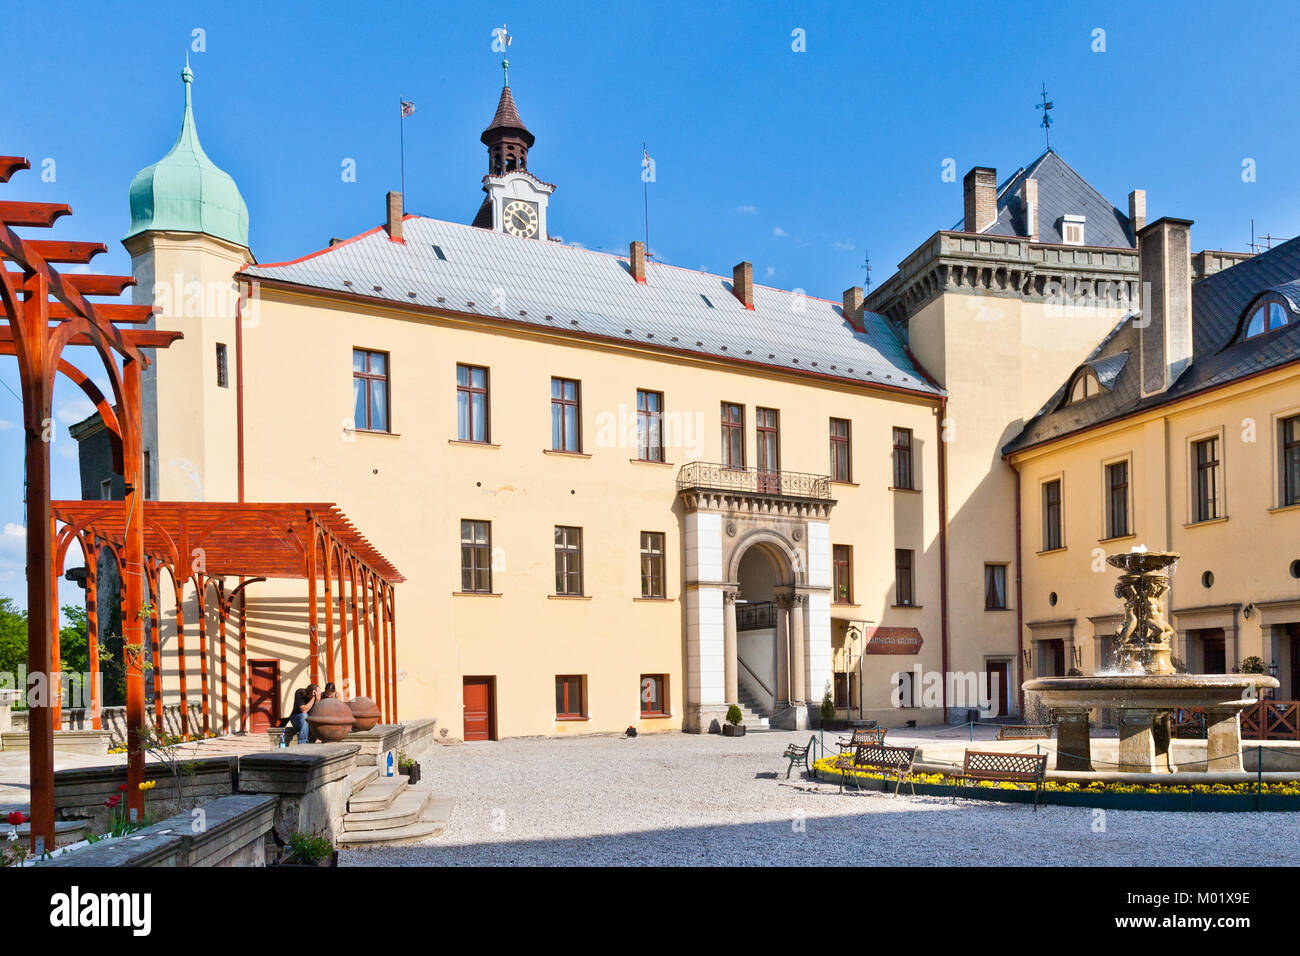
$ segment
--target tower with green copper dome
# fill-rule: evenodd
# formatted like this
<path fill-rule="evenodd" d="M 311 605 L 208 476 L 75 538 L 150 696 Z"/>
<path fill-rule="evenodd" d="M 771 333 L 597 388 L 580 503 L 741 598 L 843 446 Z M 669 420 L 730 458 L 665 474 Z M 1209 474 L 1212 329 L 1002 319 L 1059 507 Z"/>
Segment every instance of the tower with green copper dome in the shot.
<path fill-rule="evenodd" d="M 213 163 L 200 144 L 193 115 L 192 100 L 193 73 L 188 63 L 182 73 L 185 101 L 181 130 L 175 144 L 162 159 L 140 171 L 131 184 L 129 193 L 131 224 L 125 240 L 152 230 L 203 233 L 248 249 L 248 210 L 232 177 Z"/>
<path fill-rule="evenodd" d="M 247 207 L 232 177 L 213 163 L 199 143 L 192 101 L 194 74 L 187 63 L 183 72 L 184 108 L 179 135 L 165 157 L 138 172 L 129 188 L 130 225 L 123 242 L 132 259 L 134 301 L 158 306 L 157 327 L 181 330 L 185 335 L 143 372 L 144 440 L 149 497 L 167 500 L 235 500 L 237 496 L 237 358 L 240 288 L 233 277 L 247 263 L 255 261 L 249 248 Z"/>

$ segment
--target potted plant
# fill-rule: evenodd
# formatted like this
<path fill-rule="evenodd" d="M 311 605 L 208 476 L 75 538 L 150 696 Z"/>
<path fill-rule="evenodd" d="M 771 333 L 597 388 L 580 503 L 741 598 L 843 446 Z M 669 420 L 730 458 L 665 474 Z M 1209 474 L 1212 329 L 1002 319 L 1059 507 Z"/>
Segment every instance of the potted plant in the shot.
<path fill-rule="evenodd" d="M 338 867 L 338 851 L 334 849 L 330 840 L 320 836 L 294 831 L 290 837 L 285 856 L 278 865 L 284 867 Z"/>
<path fill-rule="evenodd" d="M 745 727 L 743 723 L 743 715 L 740 709 L 735 703 L 729 706 L 726 716 L 726 722 L 723 726 L 723 735 L 733 737 L 745 736 Z"/>
<path fill-rule="evenodd" d="M 409 777 L 408 783 L 413 785 L 419 782 L 421 775 L 421 767 L 420 763 L 409 757 L 403 752 L 399 752 L 398 756 L 397 765 L 399 773 Z"/>
<path fill-rule="evenodd" d="M 820 715 L 822 726 L 826 729 L 844 729 L 837 726 L 836 719 L 836 709 L 834 703 L 831 687 L 829 682 L 827 682 L 822 700 L 820 706 Z"/>

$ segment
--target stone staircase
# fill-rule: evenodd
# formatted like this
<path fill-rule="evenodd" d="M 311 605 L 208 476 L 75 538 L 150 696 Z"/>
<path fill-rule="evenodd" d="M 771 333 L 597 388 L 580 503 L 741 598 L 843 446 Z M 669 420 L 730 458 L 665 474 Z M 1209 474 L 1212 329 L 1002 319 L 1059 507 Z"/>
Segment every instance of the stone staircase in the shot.
<path fill-rule="evenodd" d="M 431 787 L 423 784 L 410 785 L 408 776 L 381 777 L 377 766 L 355 768 L 348 776 L 351 792 L 343 819 L 343 832 L 336 841 L 341 849 L 419 842 L 442 834 L 446 830 L 455 799 L 435 795 Z"/>
<path fill-rule="evenodd" d="M 743 722 L 748 731 L 769 729 L 769 711 L 758 702 L 751 693 L 742 686 L 738 687 L 739 704 L 743 717 Z"/>

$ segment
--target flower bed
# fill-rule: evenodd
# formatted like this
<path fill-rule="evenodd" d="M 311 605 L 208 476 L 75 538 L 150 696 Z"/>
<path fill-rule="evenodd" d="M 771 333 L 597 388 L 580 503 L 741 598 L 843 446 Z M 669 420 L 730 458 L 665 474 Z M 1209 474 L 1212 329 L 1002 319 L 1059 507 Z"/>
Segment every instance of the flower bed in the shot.
<path fill-rule="evenodd" d="M 1146 783 L 1053 781 L 1046 780 L 1038 794 L 1040 803 L 1067 806 L 1174 811 L 1300 811 L 1300 782 L 1255 782 L 1163 785 Z M 1007 782 L 975 781 L 964 784 L 957 777 L 937 772 L 918 772 L 913 775 L 917 794 L 1032 804 L 1035 796 L 1033 786 Z M 819 779 L 832 783 L 845 782 L 865 789 L 892 790 L 894 777 L 878 772 L 842 770 L 835 767 L 837 756 L 826 756 L 813 762 L 814 773 Z"/>

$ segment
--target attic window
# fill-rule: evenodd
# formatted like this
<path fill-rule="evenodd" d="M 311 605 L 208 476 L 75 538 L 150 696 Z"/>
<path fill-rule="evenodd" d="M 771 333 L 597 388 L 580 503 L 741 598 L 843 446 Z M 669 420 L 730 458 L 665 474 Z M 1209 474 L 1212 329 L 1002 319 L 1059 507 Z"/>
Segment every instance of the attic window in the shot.
<path fill-rule="evenodd" d="M 706 295 L 701 294 L 700 296 L 703 301 L 709 309 L 715 308 L 713 304 Z"/>
<path fill-rule="evenodd" d="M 1247 322 L 1243 338 L 1249 339 L 1283 327 L 1290 323 L 1299 321 L 1279 298 L 1270 296 L 1256 305 Z"/>
<path fill-rule="evenodd" d="M 439 261 L 447 261 L 447 258 L 440 246 L 435 244 L 436 245 L 432 245 L 432 250 Z"/>
<path fill-rule="evenodd" d="M 1086 217 L 1075 215 L 1064 215 L 1062 219 L 1062 240 L 1064 244 L 1081 246 L 1085 244 L 1085 233 Z"/>
<path fill-rule="evenodd" d="M 1069 405 L 1078 403 L 1097 396 L 1102 392 L 1096 374 L 1092 370 L 1088 369 L 1077 376 L 1071 387 L 1065 404 Z"/>

